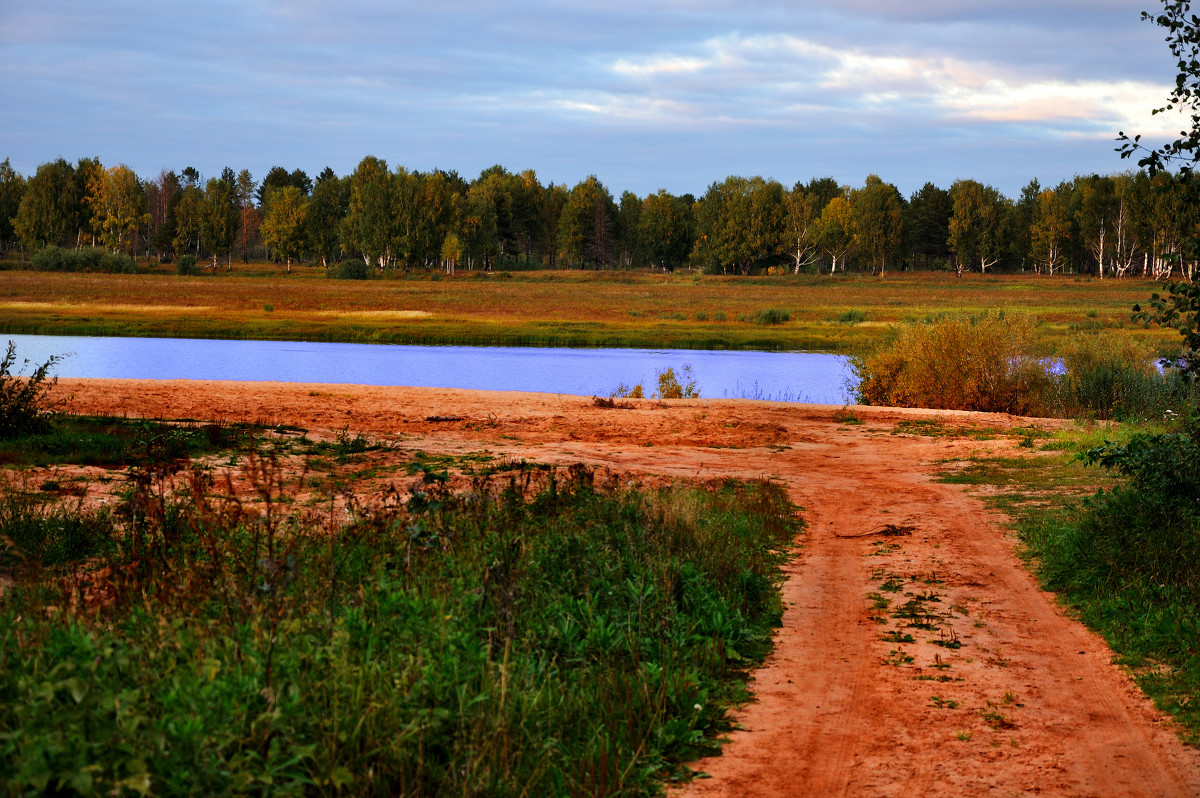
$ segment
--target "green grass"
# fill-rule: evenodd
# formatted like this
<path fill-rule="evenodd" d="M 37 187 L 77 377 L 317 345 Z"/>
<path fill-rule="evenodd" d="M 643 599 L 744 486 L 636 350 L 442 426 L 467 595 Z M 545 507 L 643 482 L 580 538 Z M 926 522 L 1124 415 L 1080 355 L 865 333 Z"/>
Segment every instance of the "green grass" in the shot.
<path fill-rule="evenodd" d="M 269 456 L 254 460 L 247 497 L 218 496 L 201 470 L 179 494 L 159 494 L 154 482 L 137 483 L 129 502 L 144 512 L 126 516 L 47 500 L 28 507 L 28 492 L 2 491 L 0 511 L 23 529 L 24 548 L 0 603 L 0 767 L 5 792 L 212 794 L 496 795 L 654 794 L 665 780 L 685 774 L 682 762 L 715 750 L 714 736 L 729 728 L 727 707 L 744 697 L 744 674 L 769 651 L 771 630 L 781 617 L 780 566 L 799 526 L 796 511 L 780 488 L 766 482 L 616 493 L 595 487 L 590 470 L 521 466 L 475 478 L 475 490 L 459 495 L 446 490 L 447 462 L 429 456 L 413 462 L 424 484 L 411 501 L 354 502 L 343 511 L 288 507 L 278 464 Z M 67 535 L 53 552 L 38 543 L 39 521 L 92 524 L 89 535 Z M 348 435 L 330 445 L 351 451 L 371 446 Z M 80 538 L 103 542 L 91 548 L 72 546 Z"/>
<path fill-rule="evenodd" d="M 999 487 L 1001 492 L 983 498 L 1009 515 L 1024 547 L 1024 553 L 1046 588 L 1056 591 L 1085 624 L 1100 632 L 1159 708 L 1178 718 L 1186 741 L 1200 745 L 1200 575 L 1200 523 L 1187 503 L 1195 498 L 1194 488 L 1155 485 L 1160 479 L 1187 479 L 1186 471 L 1176 471 L 1161 452 L 1138 442 L 1163 432 L 1155 427 L 1124 425 L 1120 427 L 1089 427 L 1058 434 L 1057 439 L 1041 446 L 1040 456 L 979 458 L 963 469 L 945 474 L 942 481 Z M 1083 463 L 1077 455 L 1104 444 L 1110 453 L 1149 451 L 1149 482 L 1131 472 L 1125 476 Z M 1195 469 L 1195 457 L 1182 455 Z"/>
<path fill-rule="evenodd" d="M 108 466 L 112 467 L 127 466 L 162 460 L 201 456 L 224 450 L 248 451 L 265 429 L 253 425 L 197 423 L 169 424 L 150 420 L 76 416 L 62 416 L 55 419 L 45 432 L 0 441 L 0 466 L 43 467 L 64 464 Z"/>

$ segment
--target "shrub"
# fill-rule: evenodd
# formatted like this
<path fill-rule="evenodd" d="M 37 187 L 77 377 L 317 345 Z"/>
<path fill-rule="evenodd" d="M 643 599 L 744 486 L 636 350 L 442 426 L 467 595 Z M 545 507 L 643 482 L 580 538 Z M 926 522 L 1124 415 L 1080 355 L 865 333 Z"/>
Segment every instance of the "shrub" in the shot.
<path fill-rule="evenodd" d="M 1167 408 L 1173 393 L 1169 388 L 1173 375 L 1161 375 L 1154 367 L 1152 350 L 1125 335 L 1107 333 L 1078 338 L 1071 342 L 1062 355 L 1062 373 L 1057 377 L 1058 413 L 1065 416 L 1090 415 L 1101 419 L 1158 416 Z"/>
<path fill-rule="evenodd" d="M 754 318 L 755 323 L 766 326 L 780 324 L 790 320 L 790 313 L 786 311 L 772 308 L 759 311 Z"/>
<path fill-rule="evenodd" d="M 657 399 L 681 399 L 700 398 L 690 365 L 685 364 L 680 372 L 684 381 L 682 384 L 672 368 L 668 368 L 658 373 L 657 378 L 658 386 Z"/>
<path fill-rule="evenodd" d="M 1044 411 L 1053 384 L 1046 363 L 1033 355 L 1031 322 L 1024 317 L 992 312 L 977 316 L 955 316 L 895 328 L 889 338 L 870 353 L 851 357 L 851 367 L 858 379 L 858 400 L 864 404 L 1035 414 Z"/>
<path fill-rule="evenodd" d="M 861 311 L 856 309 L 852 309 L 842 313 L 838 318 L 838 322 L 848 324 L 855 324 L 862 323 L 865 319 L 865 314 Z"/>
<path fill-rule="evenodd" d="M 56 354 L 34 370 L 30 376 L 25 377 L 12 373 L 16 361 L 15 342 L 9 341 L 5 356 L 0 361 L 0 440 L 42 431 L 46 428 L 53 407 L 48 394 L 57 382 L 57 377 L 50 377 L 49 370 L 64 357 Z M 26 366 L 30 363 L 26 359 L 22 364 Z"/>
<path fill-rule="evenodd" d="M 1128 481 L 1109 492 L 1102 492 L 1088 502 L 1081 530 L 1096 558 L 1103 561 L 1105 569 L 1125 581 L 1143 581 L 1149 584 L 1180 589 L 1200 601 L 1200 416 L 1192 415 L 1173 433 L 1137 433 L 1124 445 L 1108 442 L 1085 453 L 1082 458 L 1126 477 Z"/>
<path fill-rule="evenodd" d="M 618 387 L 610 396 L 610 398 L 633 398 L 640 399 L 644 398 L 644 392 L 642 384 L 637 384 L 631 388 L 622 383 Z"/>
<path fill-rule="evenodd" d="M 327 269 L 326 274 L 327 278 L 338 279 L 365 280 L 369 278 L 369 271 L 366 263 L 358 259 L 348 259 Z"/>
<path fill-rule="evenodd" d="M 35 254 L 31 260 L 32 270 L 41 271 L 132 273 L 138 271 L 131 257 L 115 253 L 110 253 L 98 248 L 88 248 L 77 251 L 61 248 L 51 244 Z"/>
<path fill-rule="evenodd" d="M 177 274 L 184 276 L 188 276 L 197 275 L 201 273 L 197 266 L 197 260 L 194 255 L 188 254 L 180 257 L 177 262 L 176 267 Z"/>

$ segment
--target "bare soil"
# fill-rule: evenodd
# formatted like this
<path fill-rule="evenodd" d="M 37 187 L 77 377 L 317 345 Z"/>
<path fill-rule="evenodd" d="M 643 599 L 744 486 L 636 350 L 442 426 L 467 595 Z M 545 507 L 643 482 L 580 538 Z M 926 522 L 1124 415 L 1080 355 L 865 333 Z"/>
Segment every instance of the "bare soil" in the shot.
<path fill-rule="evenodd" d="M 991 414 L 853 408 L 861 424 L 850 423 L 837 408 L 747 401 L 638 401 L 633 408 L 598 409 L 590 398 L 555 395 L 333 385 L 175 381 L 62 380 L 73 411 L 177 419 L 259 421 L 305 427 L 313 437 L 333 438 L 339 430 L 394 442 L 396 458 L 418 449 L 432 454 L 480 452 L 547 463 L 583 463 L 662 479 L 771 478 L 785 484 L 809 523 L 784 584 L 786 611 L 774 652 L 751 684 L 756 700 L 736 713 L 740 725 L 720 756 L 694 764 L 705 775 L 680 791 L 695 796 L 939 796 L 943 795 L 1200 796 L 1200 755 L 1178 742 L 1169 719 L 1156 711 L 1113 660 L 1105 643 L 1066 615 L 1023 568 L 1003 523 L 971 491 L 934 481 L 939 470 L 976 452 L 1022 453 L 1015 435 L 981 440 L 962 435 L 905 435 L 898 421 L 939 418 L 947 428 L 1008 428 L 1056 423 Z M 404 474 L 383 470 L 363 491 Z"/>

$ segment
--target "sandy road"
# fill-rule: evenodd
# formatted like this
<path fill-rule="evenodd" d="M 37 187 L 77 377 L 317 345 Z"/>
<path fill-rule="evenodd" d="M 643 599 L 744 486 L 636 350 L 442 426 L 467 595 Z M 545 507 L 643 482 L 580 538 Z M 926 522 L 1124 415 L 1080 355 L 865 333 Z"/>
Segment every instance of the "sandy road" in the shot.
<path fill-rule="evenodd" d="M 1200 796 L 1200 756 L 1177 742 L 1169 723 L 1137 691 L 1100 639 L 1063 615 L 1014 557 L 1012 541 L 976 497 L 958 487 L 932 481 L 940 462 L 986 448 L 1015 449 L 1011 438 L 990 441 L 898 434 L 897 421 L 939 415 L 953 425 L 1011 426 L 1030 422 L 1002 416 L 856 408 L 865 425 L 840 424 L 831 408 L 736 401 L 685 401 L 605 411 L 580 397 L 352 386 L 95 380 L 62 382 L 75 410 L 175 418 L 257 420 L 290 423 L 329 435 L 340 429 L 395 438 L 403 448 L 457 452 L 484 450 L 546 462 L 583 462 L 669 477 L 770 476 L 787 486 L 810 526 L 785 584 L 786 615 L 772 655 L 753 683 L 756 700 L 738 713 L 741 725 L 722 755 L 695 764 L 710 777 L 696 780 L 684 792 L 700 796 L 935 796 L 939 795 Z M 887 524 L 902 534 L 883 535 Z"/>

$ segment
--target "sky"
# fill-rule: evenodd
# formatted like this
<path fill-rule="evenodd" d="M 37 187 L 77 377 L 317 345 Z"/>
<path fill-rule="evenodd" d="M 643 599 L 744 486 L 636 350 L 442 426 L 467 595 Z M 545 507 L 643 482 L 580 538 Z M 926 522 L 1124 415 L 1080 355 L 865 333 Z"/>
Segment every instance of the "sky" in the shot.
<path fill-rule="evenodd" d="M 98 157 L 106 166 L 124 163 L 146 178 L 192 165 L 208 178 L 227 165 L 261 178 L 271 166 L 348 174 L 366 154 L 415 170 L 446 169 L 470 178 L 497 162 L 513 172 L 534 168 L 542 182 L 573 184 L 594 173 L 617 197 L 621 192 L 696 194 L 729 175 L 761 175 L 790 184 L 826 175 L 855 187 L 875 173 L 909 196 L 928 181 L 947 189 L 955 179 L 972 177 L 1014 197 L 1032 177 L 1049 186 L 1081 174 L 1118 172 L 1134 165 L 1114 153 L 1119 130 L 1159 144 L 1182 130 L 1180 119 L 1150 113 L 1166 102 L 1176 71 L 1161 29 L 1139 19 L 1150 0 L 863 0 L 764 2 L 753 0 L 549 0 L 401 2 L 286 0 L 0 0 L 0 155 L 26 176 L 54 158 Z"/>

